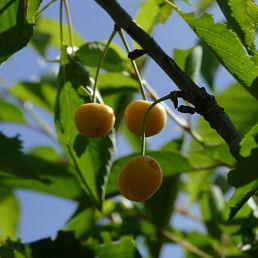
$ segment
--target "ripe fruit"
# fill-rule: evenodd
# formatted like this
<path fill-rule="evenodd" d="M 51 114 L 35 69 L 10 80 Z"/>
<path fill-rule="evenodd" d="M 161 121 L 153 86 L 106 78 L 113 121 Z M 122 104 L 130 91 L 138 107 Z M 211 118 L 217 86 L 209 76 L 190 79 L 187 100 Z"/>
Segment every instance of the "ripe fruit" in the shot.
<path fill-rule="evenodd" d="M 118 184 L 120 193 L 125 197 L 130 200 L 134 201 L 143 202 L 149 199 L 160 187 L 162 182 L 163 176 L 161 168 L 157 161 L 149 156 L 145 156 L 141 155 L 135 157 L 127 162 L 121 171 L 119 176 L 119 180 Z"/>
<path fill-rule="evenodd" d="M 152 103 L 144 100 L 137 100 L 135 101 L 130 103 L 127 107 L 125 111 L 125 122 L 128 129 L 133 133 L 137 135 L 142 136 L 143 125 L 144 121 L 144 117 L 147 110 Z M 156 104 L 151 110 L 149 114 L 146 126 L 145 135 L 146 137 L 154 135 L 160 132 L 164 127 L 166 123 L 167 119 L 167 115 L 165 109 L 162 104 Z"/>
<path fill-rule="evenodd" d="M 83 135 L 90 138 L 101 137 L 103 137 L 111 131 L 114 125 L 115 121 L 115 116 L 112 108 L 107 105 L 103 104 L 95 103 L 85 103 L 87 104 L 83 104 L 76 110 L 75 115 L 75 124 L 79 132 Z"/>

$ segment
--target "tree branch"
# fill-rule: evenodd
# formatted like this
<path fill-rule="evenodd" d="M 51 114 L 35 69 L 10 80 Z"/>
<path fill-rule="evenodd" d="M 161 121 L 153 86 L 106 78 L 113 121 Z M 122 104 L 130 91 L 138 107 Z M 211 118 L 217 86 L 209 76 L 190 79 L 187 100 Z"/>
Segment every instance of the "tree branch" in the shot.
<path fill-rule="evenodd" d="M 239 144 L 241 140 L 241 137 L 222 107 L 219 106 L 216 101 L 214 96 L 208 94 L 205 89 L 199 87 L 182 71 L 174 61 L 174 60 L 167 55 L 150 35 L 145 32 L 142 28 L 138 26 L 129 14 L 118 4 L 116 0 L 95 0 L 111 17 L 115 23 L 127 32 L 146 52 L 163 70 L 174 82 L 182 92 L 185 100 L 195 106 L 197 112 L 207 120 L 212 128 L 216 130 L 219 135 L 223 138 L 228 145 L 232 154 L 235 158 L 239 158 Z"/>

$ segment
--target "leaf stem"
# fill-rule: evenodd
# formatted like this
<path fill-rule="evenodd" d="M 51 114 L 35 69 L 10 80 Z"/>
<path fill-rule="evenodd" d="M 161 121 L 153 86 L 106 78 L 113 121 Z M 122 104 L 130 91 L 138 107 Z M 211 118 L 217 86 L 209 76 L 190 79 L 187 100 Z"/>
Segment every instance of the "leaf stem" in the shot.
<path fill-rule="evenodd" d="M 73 55 L 74 53 L 74 46 L 73 31 L 72 25 L 71 16 L 68 3 L 68 0 L 63 0 L 64 2 L 65 9 L 67 18 L 68 25 L 69 37 L 71 47 L 72 51 L 71 51 Z"/>
<path fill-rule="evenodd" d="M 102 66 L 107 53 L 110 45 L 113 39 L 116 34 L 117 31 L 114 29 L 112 32 L 112 33 L 109 38 L 102 55 L 99 63 L 97 68 L 94 80 L 93 91 L 92 101 L 95 102 L 96 102 L 96 96 L 97 82 L 100 70 Z"/>
<path fill-rule="evenodd" d="M 144 85 L 143 85 L 140 73 L 136 63 L 134 60 L 130 59 L 136 75 L 138 82 L 139 80 L 140 90 L 141 94 L 143 99 L 146 100 L 146 95 L 144 89 Z M 129 45 L 124 34 L 122 30 L 121 31 L 120 29 L 119 34 L 124 45 L 126 49 L 128 54 L 131 52 L 130 47 L 129 49 Z"/>
<path fill-rule="evenodd" d="M 145 155 L 145 132 L 147 124 L 147 119 L 148 121 L 149 114 L 152 108 L 157 104 L 163 101 L 171 98 L 171 94 L 169 94 L 156 100 L 150 105 L 145 114 L 142 130 L 142 134 L 141 149 L 141 155 Z"/>
<path fill-rule="evenodd" d="M 58 0 L 53 0 L 48 3 L 41 9 L 36 13 L 36 17 L 37 17 L 43 12 L 51 5 Z"/>

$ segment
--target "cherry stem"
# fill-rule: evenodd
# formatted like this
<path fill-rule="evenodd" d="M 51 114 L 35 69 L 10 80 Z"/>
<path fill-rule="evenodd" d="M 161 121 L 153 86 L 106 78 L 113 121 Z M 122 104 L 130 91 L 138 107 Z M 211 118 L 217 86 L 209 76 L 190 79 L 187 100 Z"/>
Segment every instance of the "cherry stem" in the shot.
<path fill-rule="evenodd" d="M 60 32 L 60 43 L 62 47 L 64 45 L 63 38 L 63 1 L 61 0 L 60 3 L 59 16 L 59 20 L 60 28 L 59 26 Z"/>
<path fill-rule="evenodd" d="M 141 94 L 143 99 L 145 100 L 147 99 L 146 96 L 143 83 L 141 77 L 139 70 L 135 61 L 135 60 L 130 59 L 134 70 L 138 81 L 139 81 L 140 89 Z M 130 47 L 129 49 L 129 45 L 123 32 L 121 28 L 119 31 L 119 34 L 124 45 L 126 49 L 128 54 L 131 52 Z"/>
<path fill-rule="evenodd" d="M 72 24 L 70 12 L 68 2 L 68 0 L 63 0 L 64 2 L 65 9 L 67 18 L 68 25 L 69 37 L 71 47 L 72 51 L 71 51 L 73 55 L 74 51 L 74 44 L 73 33 Z"/>
<path fill-rule="evenodd" d="M 147 119 L 148 121 L 149 114 L 152 108 L 159 103 L 165 100 L 167 100 L 171 98 L 171 94 L 169 94 L 156 100 L 150 105 L 145 114 L 144 119 L 142 130 L 142 134 L 141 151 L 141 155 L 145 156 L 145 145 L 146 139 L 145 134 L 147 123 Z"/>
<path fill-rule="evenodd" d="M 116 30 L 115 28 L 112 32 L 112 33 L 109 38 L 102 55 L 96 71 L 94 82 L 93 88 L 93 92 L 92 101 L 95 102 L 96 102 L 96 96 L 97 82 L 100 70 L 104 62 L 104 60 L 108 51 L 110 45 L 113 39 L 116 34 Z"/>
<path fill-rule="evenodd" d="M 41 12 L 42 13 L 51 5 L 58 0 L 52 0 L 48 3 L 41 9 L 36 13 L 36 15 L 37 19 L 40 14 L 41 16 Z"/>

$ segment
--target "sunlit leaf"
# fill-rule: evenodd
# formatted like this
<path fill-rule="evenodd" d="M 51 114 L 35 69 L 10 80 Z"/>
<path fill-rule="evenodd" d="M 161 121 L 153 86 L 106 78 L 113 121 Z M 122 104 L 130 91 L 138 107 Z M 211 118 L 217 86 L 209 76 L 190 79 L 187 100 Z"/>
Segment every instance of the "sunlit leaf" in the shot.
<path fill-rule="evenodd" d="M 159 0 L 145 0 L 144 2 L 139 9 L 137 14 L 135 18 L 136 21 L 146 32 L 151 33 L 158 22 L 160 22 L 164 23 L 170 15 L 172 11 L 172 8 L 164 3 L 163 1 Z"/>
<path fill-rule="evenodd" d="M 199 13 L 201 13 L 207 10 L 207 9 L 211 7 L 211 5 L 216 1 L 214 0 L 200 0 L 198 1 L 198 5 L 197 9 Z"/>
<path fill-rule="evenodd" d="M 0 193 L 0 238 L 4 238 L 9 237 L 12 239 L 15 239 L 17 235 L 17 232 L 20 215 L 19 206 L 15 196 L 10 190 L 3 188 L 1 188 Z"/>
<path fill-rule="evenodd" d="M 252 60 L 248 55 L 244 49 L 242 43 L 234 32 L 228 29 L 225 24 L 219 23 L 215 24 L 213 17 L 209 14 L 205 14 L 197 19 L 194 13 L 185 13 L 178 9 L 177 10 L 181 16 L 188 24 L 194 31 L 202 41 L 206 43 L 209 48 L 210 48 L 220 61 L 237 80 L 256 98 L 258 99 L 258 88 L 257 84 L 258 72 L 258 66 Z"/>
<path fill-rule="evenodd" d="M 216 0 L 228 21 L 232 29 L 234 29 L 243 43 L 246 47 L 248 51 L 252 54 L 256 51 L 255 42 L 256 31 L 258 24 L 258 8 L 257 4 L 252 0 L 244 0 L 246 1 L 238 0 Z"/>
<path fill-rule="evenodd" d="M 99 64 L 103 54 L 106 44 L 102 42 L 88 42 L 81 46 L 77 52 L 76 51 L 76 56 L 78 57 L 81 62 L 88 66 L 94 67 L 98 67 Z M 110 71 L 122 71 L 124 66 L 124 62 L 127 58 L 123 52 L 118 46 L 113 43 L 113 44 L 110 45 L 103 63 L 102 68 L 106 69 Z"/>
<path fill-rule="evenodd" d="M 0 99 L 0 121 L 3 122 L 10 122 L 25 123 L 26 121 L 26 120 L 23 114 L 19 108 L 13 104 L 9 102 L 2 99 Z"/>

